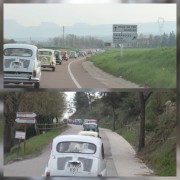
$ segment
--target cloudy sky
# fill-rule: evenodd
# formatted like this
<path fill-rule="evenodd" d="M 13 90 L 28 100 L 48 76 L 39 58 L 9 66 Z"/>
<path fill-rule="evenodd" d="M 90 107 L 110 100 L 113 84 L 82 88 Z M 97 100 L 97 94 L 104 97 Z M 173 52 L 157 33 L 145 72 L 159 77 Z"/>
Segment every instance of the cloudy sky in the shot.
<path fill-rule="evenodd" d="M 167 21 L 176 21 L 176 4 L 123 4 L 119 3 L 81 4 L 53 3 L 51 4 L 45 3 L 43 4 L 4 4 L 4 19 L 9 19 L 16 20 L 20 24 L 26 26 L 34 26 L 38 25 L 42 22 L 53 22 L 61 26 L 68 26 L 73 25 L 77 23 L 86 23 L 91 25 L 104 24 L 118 24 L 148 22 L 157 22 L 158 18 L 160 17 Z"/>

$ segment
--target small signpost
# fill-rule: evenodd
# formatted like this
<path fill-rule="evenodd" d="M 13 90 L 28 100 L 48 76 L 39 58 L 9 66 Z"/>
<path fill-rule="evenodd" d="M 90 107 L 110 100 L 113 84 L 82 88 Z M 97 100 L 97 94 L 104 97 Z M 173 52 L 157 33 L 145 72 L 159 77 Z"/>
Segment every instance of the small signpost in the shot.
<path fill-rule="evenodd" d="M 18 138 L 21 139 L 19 138 L 24 139 L 24 155 L 25 153 L 25 148 L 26 140 L 27 124 L 35 124 L 35 119 L 36 121 L 35 117 L 37 116 L 35 113 L 31 112 L 18 112 L 16 113 L 16 117 L 15 121 L 18 123 L 20 123 L 24 124 L 24 132 L 17 131 L 16 136 L 15 134 L 15 138 L 18 137 L 16 138 L 20 137 Z"/>
<path fill-rule="evenodd" d="M 16 130 L 15 137 L 16 139 L 20 139 L 18 141 L 17 156 L 17 160 L 19 160 L 18 157 L 19 157 L 20 143 L 22 139 L 25 139 L 26 133 L 25 132 L 17 131 Z"/>
<path fill-rule="evenodd" d="M 123 48 L 125 43 L 132 43 L 136 42 L 137 38 L 137 25 L 133 25 L 121 24 L 114 24 L 113 27 L 113 43 L 118 44 L 120 45 L 121 49 L 121 56 L 123 56 Z"/>

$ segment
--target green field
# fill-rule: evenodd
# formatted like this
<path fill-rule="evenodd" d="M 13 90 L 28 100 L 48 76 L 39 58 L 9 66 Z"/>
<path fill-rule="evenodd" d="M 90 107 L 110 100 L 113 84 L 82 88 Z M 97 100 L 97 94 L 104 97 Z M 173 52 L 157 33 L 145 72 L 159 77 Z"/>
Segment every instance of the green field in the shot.
<path fill-rule="evenodd" d="M 87 60 L 92 61 L 96 66 L 104 71 L 113 75 L 117 77 L 121 77 L 125 79 L 136 83 L 143 87 L 162 88 L 176 88 L 176 47 L 167 48 L 145 49 L 128 49 L 124 48 L 122 57 L 120 49 L 112 49 L 100 54 L 87 58 Z"/>

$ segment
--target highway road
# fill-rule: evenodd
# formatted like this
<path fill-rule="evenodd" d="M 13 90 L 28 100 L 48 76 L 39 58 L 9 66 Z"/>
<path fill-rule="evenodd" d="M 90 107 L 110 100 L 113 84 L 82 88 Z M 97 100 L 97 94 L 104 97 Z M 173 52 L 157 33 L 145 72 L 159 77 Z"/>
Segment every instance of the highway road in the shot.
<path fill-rule="evenodd" d="M 42 73 L 40 85 L 40 88 L 58 88 L 71 90 L 83 88 L 86 89 L 101 89 L 122 88 L 139 88 L 140 86 L 136 84 L 129 81 L 125 80 L 121 77 L 116 77 L 106 73 L 95 66 L 94 66 L 92 62 L 86 61 L 86 57 L 78 57 L 77 59 L 73 58 L 72 58 L 67 61 L 63 61 L 61 65 L 56 65 L 56 69 L 54 72 L 50 69 L 46 68 L 42 68 Z M 25 85 L 27 86 L 20 85 L 16 85 L 10 84 L 12 85 L 7 85 L 4 87 L 9 88 L 31 88 L 34 86 L 30 85 Z"/>
<path fill-rule="evenodd" d="M 78 59 L 69 59 L 68 61 L 64 61 L 63 60 L 62 65 L 56 65 L 56 69 L 54 73 L 50 70 L 46 69 L 42 69 L 42 76 L 40 88 L 66 88 L 70 89 L 85 88 L 89 89 L 96 88 L 106 89 L 109 88 L 136 88 L 140 87 L 138 85 L 131 82 L 125 80 L 120 77 L 118 78 L 108 74 L 104 72 L 98 68 L 94 66 L 92 62 L 86 61 L 86 58 L 80 57 L 76 58 Z"/>
<path fill-rule="evenodd" d="M 143 176 L 148 176 L 153 175 L 153 171 L 146 166 L 140 159 L 138 159 L 134 150 L 130 144 L 124 139 L 119 135 L 109 130 L 100 128 L 100 135 L 102 140 L 104 144 L 105 157 L 107 161 L 107 176 L 110 177 L 117 177 L 122 176 L 127 177 L 138 176 L 136 177 Z M 4 176 L 15 177 L 33 177 L 31 176 L 37 177 L 42 175 L 48 162 L 49 157 L 51 148 L 51 144 L 50 144 L 43 150 L 42 154 L 35 158 L 19 161 L 9 164 L 4 166 Z M 65 134 L 77 134 L 81 129 L 82 131 L 82 125 L 68 125 L 68 128 L 62 133 Z"/>

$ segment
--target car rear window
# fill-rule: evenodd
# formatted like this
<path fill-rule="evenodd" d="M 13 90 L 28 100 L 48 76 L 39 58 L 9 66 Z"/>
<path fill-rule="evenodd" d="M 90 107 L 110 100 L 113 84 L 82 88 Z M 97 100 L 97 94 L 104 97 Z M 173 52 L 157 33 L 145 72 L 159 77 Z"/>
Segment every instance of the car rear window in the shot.
<path fill-rule="evenodd" d="M 93 124 L 85 124 L 84 127 L 85 130 L 90 131 L 90 130 L 97 131 L 97 126 Z"/>
<path fill-rule="evenodd" d="M 57 152 L 62 153 L 74 153 L 89 154 L 94 154 L 96 151 L 96 145 L 92 143 L 85 142 L 81 142 L 67 141 L 69 142 L 64 142 L 58 143 L 56 148 Z"/>
<path fill-rule="evenodd" d="M 39 55 L 52 55 L 52 52 L 50 51 L 39 51 Z"/>
<path fill-rule="evenodd" d="M 33 55 L 33 51 L 31 49 L 23 48 L 8 48 L 4 49 L 4 56 L 14 56 L 27 57 L 31 57 Z"/>

